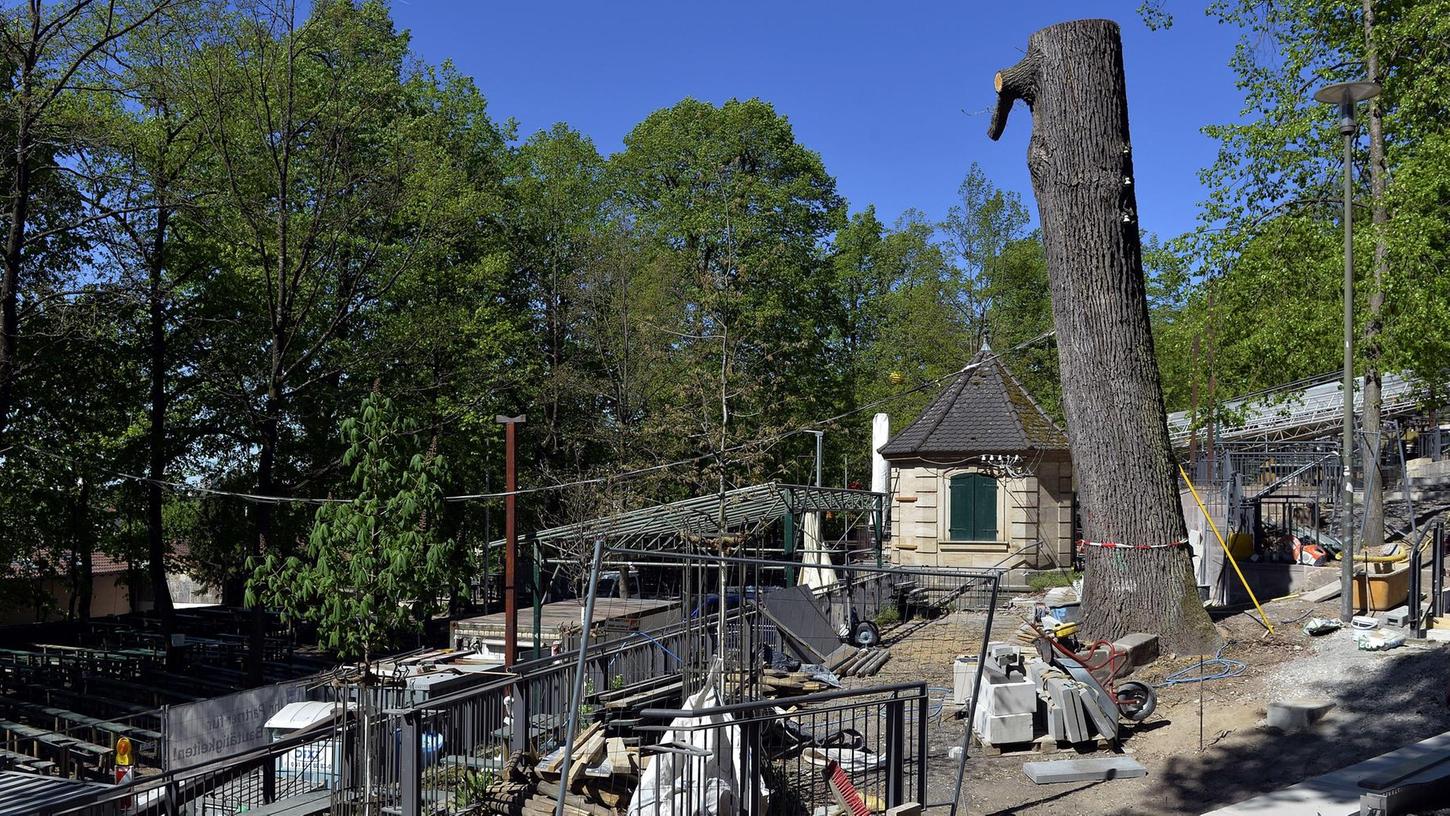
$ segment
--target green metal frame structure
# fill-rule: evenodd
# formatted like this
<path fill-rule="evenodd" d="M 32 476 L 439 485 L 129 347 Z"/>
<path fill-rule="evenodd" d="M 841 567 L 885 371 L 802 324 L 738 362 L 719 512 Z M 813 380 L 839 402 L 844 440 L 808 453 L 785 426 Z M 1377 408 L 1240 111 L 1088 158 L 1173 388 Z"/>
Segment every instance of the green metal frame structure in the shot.
<path fill-rule="evenodd" d="M 763 523 L 786 520 L 788 532 L 794 526 L 791 520 L 805 512 L 869 513 L 884 514 L 886 494 L 862 490 L 787 484 L 771 482 L 729 490 L 722 494 L 710 494 L 533 532 L 531 539 L 543 548 L 554 542 L 585 541 L 602 538 L 611 546 L 657 545 L 682 536 L 714 536 Z M 504 546 L 501 539 L 489 543 L 490 548 Z"/>

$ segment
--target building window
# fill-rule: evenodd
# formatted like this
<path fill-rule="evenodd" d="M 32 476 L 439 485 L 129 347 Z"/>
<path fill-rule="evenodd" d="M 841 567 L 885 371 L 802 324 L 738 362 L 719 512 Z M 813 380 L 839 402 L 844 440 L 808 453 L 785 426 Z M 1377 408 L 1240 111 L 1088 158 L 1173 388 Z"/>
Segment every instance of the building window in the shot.
<path fill-rule="evenodd" d="M 980 472 L 955 475 L 950 479 L 948 504 L 950 541 L 996 541 L 998 537 L 997 516 L 997 480 Z"/>

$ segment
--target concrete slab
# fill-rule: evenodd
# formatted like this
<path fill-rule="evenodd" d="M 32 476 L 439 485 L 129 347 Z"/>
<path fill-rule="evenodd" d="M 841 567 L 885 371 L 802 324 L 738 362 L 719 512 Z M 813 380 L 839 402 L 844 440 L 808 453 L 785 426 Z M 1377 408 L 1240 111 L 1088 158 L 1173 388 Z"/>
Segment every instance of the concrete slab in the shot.
<path fill-rule="evenodd" d="M 1063 712 L 1065 728 L 1068 740 L 1075 743 L 1083 742 L 1091 738 L 1091 733 L 1087 724 L 1087 719 L 1082 706 L 1082 702 L 1078 695 L 1078 687 L 1076 683 L 1064 682 L 1062 697 L 1059 704 Z"/>
<path fill-rule="evenodd" d="M 1357 816 L 1360 812 L 1360 797 L 1366 790 L 1359 785 L 1360 780 L 1378 777 L 1402 767 L 1407 762 L 1431 756 L 1439 752 L 1450 752 L 1450 731 L 1388 753 L 1265 795 L 1206 813 L 1202 816 L 1301 816 L 1306 813 L 1321 816 Z M 1407 783 L 1420 781 L 1417 776 L 1402 780 Z"/>
<path fill-rule="evenodd" d="M 1102 781 L 1123 778 L 1135 778 L 1147 775 L 1147 769 L 1133 758 L 1124 756 L 1099 759 L 1083 759 L 1024 763 L 1023 772 L 1036 784 L 1046 784 L 1091 781 Z"/>
<path fill-rule="evenodd" d="M 1089 703 L 1095 698 L 1096 706 L 1090 708 L 1088 713 L 1099 726 L 1099 733 L 1108 738 L 1117 738 L 1117 710 L 1115 701 L 1102 685 L 1098 682 L 1086 668 L 1070 661 L 1064 661 L 1061 665 L 1082 687 L 1091 697 L 1084 699 Z"/>
<path fill-rule="evenodd" d="M 1302 593 L 1301 597 L 1306 600 L 1315 603 L 1323 602 L 1338 597 L 1340 593 L 1341 585 L 1339 581 L 1335 581 L 1318 588 Z"/>
<path fill-rule="evenodd" d="M 1048 703 L 1046 707 L 1046 714 L 1045 719 L 1049 736 L 1056 741 L 1064 741 L 1068 739 L 1063 711 L 1054 703 Z"/>
<path fill-rule="evenodd" d="M 1109 739 L 1116 739 L 1118 732 L 1116 707 L 1111 713 L 1104 711 L 1100 701 L 1093 692 L 1085 688 L 1078 688 L 1077 693 L 1083 707 L 1100 735 Z"/>

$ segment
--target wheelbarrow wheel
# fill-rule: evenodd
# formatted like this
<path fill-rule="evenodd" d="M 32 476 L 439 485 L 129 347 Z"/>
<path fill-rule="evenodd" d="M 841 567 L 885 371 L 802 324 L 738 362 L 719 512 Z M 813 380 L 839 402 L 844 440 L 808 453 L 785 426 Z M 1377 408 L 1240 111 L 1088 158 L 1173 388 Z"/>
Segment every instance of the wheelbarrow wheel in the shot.
<path fill-rule="evenodd" d="M 1135 681 L 1128 681 L 1117 684 L 1115 689 L 1117 706 L 1122 717 L 1132 722 L 1143 722 L 1156 711 L 1157 700 L 1155 692 L 1146 684 Z"/>
<path fill-rule="evenodd" d="M 856 622 L 851 631 L 851 641 L 853 645 L 863 648 L 875 647 L 882 641 L 879 629 L 872 621 L 861 620 Z"/>

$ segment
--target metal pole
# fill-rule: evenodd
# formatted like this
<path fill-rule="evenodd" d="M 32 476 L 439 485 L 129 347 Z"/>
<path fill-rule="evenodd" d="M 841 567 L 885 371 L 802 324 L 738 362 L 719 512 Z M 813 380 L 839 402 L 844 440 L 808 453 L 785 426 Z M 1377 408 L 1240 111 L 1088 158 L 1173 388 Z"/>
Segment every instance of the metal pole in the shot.
<path fill-rule="evenodd" d="M 956 780 L 949 816 L 957 816 L 964 778 L 977 702 L 980 694 L 987 652 L 991 637 L 1001 573 L 997 572 L 993 577 L 988 609 L 978 658 L 973 689 L 968 706 L 956 776 Z"/>
<path fill-rule="evenodd" d="M 543 597 L 544 593 L 542 586 L 541 565 L 541 556 L 537 540 L 531 533 L 530 538 L 532 549 L 532 598 L 533 624 L 532 628 L 533 648 L 533 658 L 537 660 L 542 657 L 541 634 L 541 624 Z"/>
<path fill-rule="evenodd" d="M 795 515 L 794 510 L 790 508 L 791 500 L 787 490 L 787 512 L 783 519 L 783 560 L 793 563 L 785 567 L 785 582 L 787 587 L 794 587 L 796 583 L 796 572 L 793 562 L 795 554 Z"/>
<path fill-rule="evenodd" d="M 1401 492 L 1405 499 L 1410 525 L 1410 538 L 1418 538 L 1418 525 L 1413 502 L 1413 494 L 1411 478 L 1408 473 L 1407 462 L 1404 447 L 1404 433 L 1402 429 L 1396 441 L 1400 466 L 1401 484 Z"/>
<path fill-rule="evenodd" d="M 1349 624 L 1354 614 L 1352 598 L 1354 569 L 1353 522 L 1353 473 L 1354 379 L 1353 358 L 1354 324 L 1353 289 L 1354 282 L 1353 263 L 1352 161 L 1355 128 L 1353 102 L 1347 101 L 1341 105 L 1341 130 L 1344 148 L 1343 159 L 1344 280 L 1343 284 L 1344 326 L 1343 381 L 1342 499 L 1343 503 L 1341 520 L 1342 564 L 1341 618 L 1345 626 Z"/>
<path fill-rule="evenodd" d="M 517 553 L 516 518 L 516 475 L 515 464 L 516 442 L 516 426 L 527 418 L 523 415 L 512 417 L 498 415 L 496 421 L 505 425 L 506 452 L 505 475 L 505 511 L 506 517 L 505 548 L 504 600 L 505 624 L 504 667 L 512 667 L 517 656 L 518 605 L 516 579 Z"/>
<path fill-rule="evenodd" d="M 560 796 L 556 804 L 555 816 L 564 816 L 565 803 L 573 748 L 578 725 L 578 713 L 583 701 L 587 656 L 603 549 L 603 538 L 596 538 L 594 548 L 579 648 L 569 712 L 566 718 L 566 736 L 560 774 Z"/>
<path fill-rule="evenodd" d="M 1446 591 L 1446 539 L 1443 522 L 1435 522 L 1434 548 L 1430 555 L 1430 613 L 1437 618 L 1444 614 L 1444 591 Z"/>
<path fill-rule="evenodd" d="M 1420 546 L 1424 538 L 1419 536 L 1412 546 L 1409 555 L 1409 596 L 1408 600 L 1409 626 L 1413 637 L 1420 638 L 1424 636 L 1422 607 L 1421 603 L 1422 589 L 1422 562 Z"/>
<path fill-rule="evenodd" d="M 875 499 L 876 508 L 873 514 L 873 531 L 876 565 L 879 568 L 883 566 L 883 537 L 884 515 L 884 500 L 881 496 Z"/>

